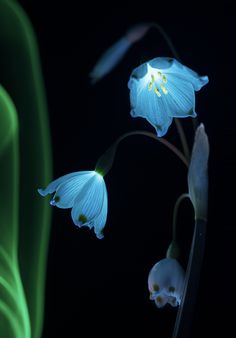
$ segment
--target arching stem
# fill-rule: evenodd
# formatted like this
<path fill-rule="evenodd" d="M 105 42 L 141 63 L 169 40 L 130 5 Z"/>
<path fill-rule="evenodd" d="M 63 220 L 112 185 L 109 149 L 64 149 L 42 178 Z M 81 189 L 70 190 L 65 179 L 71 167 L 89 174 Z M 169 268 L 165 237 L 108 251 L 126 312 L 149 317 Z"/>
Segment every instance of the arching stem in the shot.
<path fill-rule="evenodd" d="M 130 136 L 139 135 L 141 135 L 149 137 L 163 144 L 164 145 L 174 153 L 186 166 L 188 168 L 189 163 L 188 160 L 181 151 L 177 148 L 171 143 L 163 138 L 159 138 L 154 134 L 150 132 L 144 131 L 131 131 L 133 132 L 128 132 L 120 136 L 108 149 L 98 160 L 95 169 L 98 172 L 102 175 L 106 175 L 111 168 L 113 164 L 115 156 L 119 143 L 126 138 Z"/>
<path fill-rule="evenodd" d="M 173 226 L 172 231 L 173 241 L 176 241 L 177 240 L 176 236 L 177 230 L 176 232 L 177 224 L 177 219 L 179 207 L 181 203 L 184 199 L 189 198 L 189 194 L 187 193 L 183 193 L 185 194 L 180 195 L 177 200 L 174 207 L 173 218 Z"/>

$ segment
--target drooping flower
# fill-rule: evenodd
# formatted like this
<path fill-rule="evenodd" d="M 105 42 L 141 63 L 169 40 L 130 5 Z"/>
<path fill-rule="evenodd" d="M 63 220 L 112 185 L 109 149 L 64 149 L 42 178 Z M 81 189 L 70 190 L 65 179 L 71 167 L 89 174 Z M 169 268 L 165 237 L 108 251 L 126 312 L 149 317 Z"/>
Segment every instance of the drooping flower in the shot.
<path fill-rule="evenodd" d="M 160 261 L 154 265 L 149 274 L 148 279 L 148 286 L 150 293 L 150 299 L 155 301 L 156 307 L 160 308 L 164 306 L 168 303 L 174 307 L 179 306 L 182 298 L 183 289 L 184 285 L 185 273 L 183 269 L 176 259 L 170 258 L 165 258 Z"/>
<path fill-rule="evenodd" d="M 108 202 L 106 186 L 103 178 L 97 171 L 82 171 L 65 175 L 53 181 L 44 189 L 38 189 L 38 192 L 43 196 L 54 193 L 53 197 L 50 202 L 51 205 L 61 208 L 72 208 L 71 214 L 74 224 L 80 227 L 84 226 L 88 226 L 90 229 L 94 227 L 95 234 L 99 239 L 103 238 L 103 229 L 105 225 L 107 217 Z"/>
<path fill-rule="evenodd" d="M 130 91 L 131 113 L 131 117 L 142 117 L 147 119 L 150 124 L 156 129 L 157 136 L 161 137 L 165 135 L 174 117 L 179 118 L 190 117 L 196 117 L 195 106 L 195 91 L 199 91 L 204 85 L 208 83 L 208 76 L 200 76 L 195 72 L 189 68 L 183 65 L 175 59 L 166 57 L 158 57 L 147 62 L 134 69 L 129 80 L 128 85 Z"/>
<path fill-rule="evenodd" d="M 189 195 L 195 210 L 195 218 L 200 219 L 207 220 L 208 196 L 208 172 L 209 144 L 208 138 L 203 124 L 200 124 L 196 131 L 195 135 L 195 139 L 192 152 L 190 164 L 188 172 L 188 179 Z"/>

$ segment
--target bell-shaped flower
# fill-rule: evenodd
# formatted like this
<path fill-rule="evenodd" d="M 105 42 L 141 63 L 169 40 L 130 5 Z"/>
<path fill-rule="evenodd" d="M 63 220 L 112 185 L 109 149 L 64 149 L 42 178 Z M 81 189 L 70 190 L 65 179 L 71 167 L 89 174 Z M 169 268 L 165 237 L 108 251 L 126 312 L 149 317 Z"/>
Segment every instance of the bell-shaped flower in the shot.
<path fill-rule="evenodd" d="M 195 218 L 205 220 L 207 219 L 208 199 L 208 169 L 209 147 L 209 143 L 207 135 L 203 124 L 200 124 L 196 131 L 195 135 L 195 139 L 192 152 L 190 164 L 188 172 L 188 179 L 189 195 L 195 210 Z"/>
<path fill-rule="evenodd" d="M 148 279 L 148 286 L 150 293 L 150 299 L 155 301 L 156 307 L 160 308 L 164 306 L 168 303 L 172 306 L 175 307 L 179 305 L 181 301 L 183 292 L 185 273 L 183 269 L 176 259 L 170 258 L 165 258 L 160 261 L 154 265 L 149 274 Z"/>
<path fill-rule="evenodd" d="M 147 62 L 134 69 L 129 80 L 128 85 L 130 91 L 131 113 L 131 117 L 142 117 L 147 119 L 150 124 L 156 129 L 157 136 L 161 137 L 166 134 L 169 127 L 172 122 L 173 118 L 196 117 L 195 106 L 195 92 L 201 89 L 204 85 L 208 83 L 208 76 L 200 76 L 195 72 L 189 68 L 183 65 L 175 59 L 166 57 L 158 57 Z"/>
<path fill-rule="evenodd" d="M 38 189 L 38 192 L 43 196 L 50 194 L 54 194 L 50 202 L 51 205 L 61 208 L 72 208 L 71 214 L 74 224 L 80 227 L 84 226 L 88 226 L 90 229 L 94 227 L 94 231 L 98 239 L 103 238 L 103 229 L 105 225 L 107 217 L 108 202 L 106 186 L 103 178 L 97 171 L 82 171 L 65 175 L 53 181 L 44 189 Z"/>

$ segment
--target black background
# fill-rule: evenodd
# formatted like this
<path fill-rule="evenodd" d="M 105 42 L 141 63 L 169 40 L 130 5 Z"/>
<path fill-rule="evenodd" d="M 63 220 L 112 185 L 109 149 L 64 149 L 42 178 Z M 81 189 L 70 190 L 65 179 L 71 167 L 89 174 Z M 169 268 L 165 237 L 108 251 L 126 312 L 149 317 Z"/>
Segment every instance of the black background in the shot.
<path fill-rule="evenodd" d="M 172 56 L 165 42 L 158 32 L 152 29 L 144 39 L 133 47 L 115 70 L 94 87 L 90 85 L 88 75 L 94 64 L 103 51 L 124 34 L 131 25 L 144 21 L 155 21 L 162 25 L 171 38 L 184 63 L 202 75 L 209 75 L 210 82 L 197 95 L 196 110 L 200 121 L 204 123 L 209 137 L 211 149 L 209 165 L 209 218 L 206 248 L 193 326 L 192 337 L 221 335 L 229 338 L 234 327 L 233 307 L 235 302 L 235 279 L 233 275 L 235 266 L 234 175 L 236 166 L 235 157 L 235 90 L 234 11 L 231 3 L 225 2 L 208 7 L 198 2 L 187 4 L 161 2 L 127 3 L 123 6 L 114 1 L 108 4 L 86 2 L 30 1 L 21 0 L 21 3 L 30 17 L 38 39 L 49 110 L 53 150 L 54 178 L 77 170 L 93 170 L 97 159 L 116 138 L 125 132 L 138 129 L 154 131 L 144 119 L 132 119 L 129 114 L 129 95 L 127 84 L 131 70 L 142 62 L 157 56 Z M 120 145 L 112 171 L 105 178 L 109 196 L 109 210 L 104 240 L 97 240 L 92 230 L 76 228 L 72 223 L 69 210 L 54 209 L 49 254 L 46 291 L 45 323 L 43 337 L 91 337 L 95 330 L 96 335 L 111 336 L 115 334 L 135 336 L 140 333 L 144 336 L 171 337 L 177 309 L 167 308 L 159 311 L 148 298 L 147 277 L 150 268 L 159 260 L 163 258 L 171 237 L 172 210 L 176 199 L 180 194 L 187 191 L 186 170 L 177 158 L 160 144 L 141 136 L 127 139 Z M 179 237 L 182 249 L 181 262 L 186 267 L 193 226 L 193 213 L 190 205 L 187 201 L 180 210 L 179 223 Z M 166 134 L 167 139 L 180 146 L 174 123 Z M 192 137 L 191 120 L 185 119 L 183 123 L 191 143 Z"/>

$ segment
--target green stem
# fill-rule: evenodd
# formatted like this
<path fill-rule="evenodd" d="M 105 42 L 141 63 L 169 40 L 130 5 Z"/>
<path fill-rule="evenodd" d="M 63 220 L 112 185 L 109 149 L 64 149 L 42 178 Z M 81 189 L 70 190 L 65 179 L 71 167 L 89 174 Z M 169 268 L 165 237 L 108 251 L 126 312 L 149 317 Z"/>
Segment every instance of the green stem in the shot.
<path fill-rule="evenodd" d="M 194 309 L 196 301 L 200 276 L 201 269 L 203 258 L 205 246 L 206 228 L 206 220 L 197 219 L 195 222 L 195 226 L 189 259 L 185 278 L 185 282 L 182 300 L 178 311 L 173 334 L 171 338 L 187 338 L 192 337 L 191 332 L 191 327 L 194 313 Z"/>
<path fill-rule="evenodd" d="M 181 123 L 177 118 L 174 118 L 174 119 L 178 133 L 179 133 L 180 139 L 182 146 L 185 157 L 188 159 L 190 158 L 190 153 L 186 137 Z"/>
<path fill-rule="evenodd" d="M 189 163 L 188 161 L 181 151 L 180 151 L 172 144 L 168 141 L 166 139 L 157 137 L 156 135 L 150 132 L 144 131 L 131 131 L 133 132 L 128 132 L 119 137 L 108 149 L 98 160 L 96 165 L 95 170 L 103 175 L 103 176 L 107 174 L 111 168 L 113 164 L 115 156 L 119 143 L 127 137 L 136 135 L 140 135 L 147 136 L 163 144 L 164 145 L 174 153 L 186 166 L 188 168 Z"/>
<path fill-rule="evenodd" d="M 176 241 L 177 240 L 176 236 L 177 230 L 176 232 L 177 228 L 176 230 L 177 224 L 177 219 L 179 207 L 181 203 L 184 199 L 189 198 L 189 194 L 187 193 L 183 193 L 185 194 L 180 195 L 177 200 L 174 207 L 173 218 L 173 226 L 172 230 L 173 232 L 172 233 L 173 241 Z"/>

